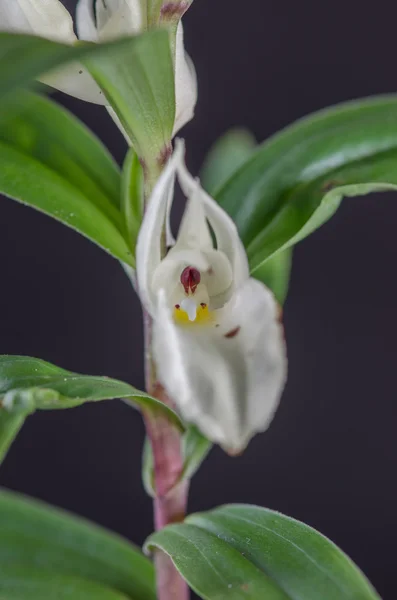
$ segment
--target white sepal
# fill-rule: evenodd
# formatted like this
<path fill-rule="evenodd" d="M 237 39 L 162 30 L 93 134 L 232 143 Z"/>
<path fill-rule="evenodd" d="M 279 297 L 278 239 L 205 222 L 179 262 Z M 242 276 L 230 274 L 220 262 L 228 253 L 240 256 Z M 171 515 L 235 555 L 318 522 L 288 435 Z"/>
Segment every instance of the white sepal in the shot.
<path fill-rule="evenodd" d="M 232 268 L 235 287 L 242 285 L 249 278 L 249 269 L 248 262 L 245 250 L 240 238 L 235 224 L 226 212 L 221 208 L 217 202 L 206 193 L 200 185 L 198 181 L 191 176 L 182 160 L 179 165 L 178 172 L 179 180 L 184 193 L 188 198 L 196 194 L 200 199 L 206 216 L 216 236 L 218 250 L 222 251 L 229 258 Z M 180 144 L 180 140 L 176 140 L 176 148 Z"/>
<path fill-rule="evenodd" d="M 154 273 L 162 258 L 162 237 L 166 227 L 166 221 L 169 217 L 169 207 L 173 198 L 177 167 L 183 153 L 183 145 L 180 145 L 175 151 L 156 184 L 154 188 L 147 206 L 137 240 L 136 252 L 137 278 L 140 297 L 143 304 L 150 314 L 154 314 L 156 307 L 156 292 L 152 288 L 152 281 Z"/>
<path fill-rule="evenodd" d="M 107 105 L 107 100 L 101 89 L 96 83 L 89 73 L 81 63 L 73 62 L 49 72 L 39 78 L 41 82 L 63 92 L 81 100 L 102 105 Z"/>
<path fill-rule="evenodd" d="M 0 0 L 0 30 L 5 31 L 27 33 L 33 34 L 42 37 L 66 43 L 74 43 L 77 39 L 73 29 L 73 22 L 71 16 L 67 10 L 59 0 Z"/>

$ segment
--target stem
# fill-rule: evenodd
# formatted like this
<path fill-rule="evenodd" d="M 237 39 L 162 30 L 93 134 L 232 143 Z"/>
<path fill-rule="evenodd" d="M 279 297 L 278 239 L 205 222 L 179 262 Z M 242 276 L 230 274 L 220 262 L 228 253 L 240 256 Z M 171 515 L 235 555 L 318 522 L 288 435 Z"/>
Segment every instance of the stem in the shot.
<path fill-rule="evenodd" d="M 154 523 L 156 531 L 161 529 L 170 524 L 183 521 L 186 513 L 189 483 L 188 479 L 178 483 L 183 470 L 182 440 L 181 431 L 163 415 L 155 414 L 146 410 L 143 414 L 147 433 L 151 446 L 153 458 L 154 484 L 155 497 L 154 502 Z M 189 588 L 167 555 L 157 549 L 154 560 L 156 574 L 157 596 L 158 600 L 189 600 Z M 172 400 L 168 397 L 162 385 L 157 381 L 156 368 L 152 355 L 152 318 L 144 309 L 145 379 L 147 392 L 154 397 L 174 409 Z M 148 201 L 153 188 L 172 152 L 172 146 L 167 144 L 155 161 L 140 161 L 143 167 L 145 186 L 144 185 L 145 205 Z M 162 239 L 162 256 L 166 255 L 165 227 Z"/>
<path fill-rule="evenodd" d="M 183 460 L 181 444 L 181 434 L 175 425 L 162 415 L 145 412 L 144 417 L 147 432 L 151 445 L 153 457 L 155 498 L 154 499 L 154 523 L 156 531 L 170 524 L 182 521 L 186 515 L 189 481 L 177 482 L 183 470 Z M 174 566 L 170 558 L 160 550 L 155 552 L 155 562 L 157 593 L 158 600 L 189 600 L 189 588 Z M 144 318 L 145 336 L 145 356 L 146 390 L 154 397 L 173 408 L 173 403 L 168 397 L 163 387 L 156 382 L 155 369 L 150 352 L 151 340 L 151 317 L 146 313 Z"/>

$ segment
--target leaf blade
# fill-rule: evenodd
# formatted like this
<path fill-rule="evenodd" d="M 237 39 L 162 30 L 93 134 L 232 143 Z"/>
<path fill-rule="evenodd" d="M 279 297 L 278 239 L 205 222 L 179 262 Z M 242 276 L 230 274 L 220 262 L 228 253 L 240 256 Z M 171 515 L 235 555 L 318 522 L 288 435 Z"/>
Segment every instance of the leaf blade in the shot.
<path fill-rule="evenodd" d="M 109 588 L 88 580 L 69 575 L 61 575 L 52 571 L 47 571 L 40 569 L 29 569 L 21 565 L 13 565 L 5 568 L 0 565 L 0 598 L 7 598 L 7 600 L 40 600 L 70 600 L 128 600 L 127 596 Z"/>
<path fill-rule="evenodd" d="M 120 169 L 107 149 L 91 130 L 69 111 L 49 98 L 26 90 L 14 94 L 12 109 L 7 110 L 6 117 L 0 120 L 0 139 L 27 153 L 32 155 L 45 164 L 80 188 L 91 201 L 96 203 L 109 217 L 117 222 L 120 203 Z"/>
<path fill-rule="evenodd" d="M 229 178 L 252 154 L 257 144 L 255 139 L 250 131 L 242 128 L 235 128 L 228 131 L 218 139 L 210 149 L 206 156 L 200 172 L 200 178 L 203 188 L 211 195 L 215 194 L 217 190 L 221 188 Z"/>
<path fill-rule="evenodd" d="M 96 582 L 97 586 L 105 586 L 118 592 L 114 599 L 127 597 L 133 600 L 155 600 L 154 573 L 152 565 L 137 548 L 119 536 L 76 516 L 13 492 L 0 490 L 0 564 L 4 571 L 11 570 L 14 565 L 22 565 L 27 569 L 50 571 L 64 577 L 77 577 L 89 582 Z"/>
<path fill-rule="evenodd" d="M 235 577 L 235 560 L 238 569 L 244 569 L 248 563 L 246 580 L 250 581 L 251 567 L 257 569 L 264 577 L 259 597 L 265 597 L 269 580 L 272 585 L 271 591 L 277 590 L 290 600 L 364 600 L 379 600 L 379 596 L 361 572 L 344 553 L 325 537 L 310 527 L 275 511 L 247 505 L 226 505 L 210 511 L 189 516 L 184 524 L 169 527 L 150 536 L 145 544 L 146 548 L 158 548 L 168 553 L 181 573 L 192 587 L 205 599 L 228 597 L 228 589 L 239 590 L 235 598 L 249 598 L 250 588 L 241 590 L 241 572 Z M 213 569 L 213 565 L 219 565 L 224 580 L 223 584 L 211 579 L 207 573 Z M 199 539 L 200 549 L 204 554 L 208 564 L 197 555 L 196 543 Z M 205 534 L 200 539 L 197 530 Z M 241 556 L 247 562 L 242 565 Z M 206 576 L 209 586 L 205 584 Z M 184 541 L 181 547 L 180 538 Z"/>
<path fill-rule="evenodd" d="M 146 547 L 152 549 L 156 548 L 169 555 L 180 573 L 187 581 L 193 590 L 206 600 L 221 600 L 226 597 L 232 600 L 254 600 L 262 596 L 269 600 L 289 600 L 288 596 L 273 584 L 269 578 L 232 547 L 225 544 L 215 535 L 193 525 L 175 525 L 157 532 L 148 539 Z M 229 566 L 233 564 L 233 578 Z"/>
<path fill-rule="evenodd" d="M 131 247 L 135 250 L 136 243 L 143 216 L 143 172 L 137 155 L 131 147 L 127 154 L 123 164 L 121 180 L 121 209 L 127 229 Z"/>
<path fill-rule="evenodd" d="M 88 401 L 92 402 L 117 398 L 124 398 L 130 400 L 135 404 L 149 410 L 161 411 L 179 428 L 183 429 L 183 425 L 175 412 L 158 400 L 126 383 L 106 377 L 80 375 L 55 366 L 40 359 L 22 356 L 2 355 L 0 359 L 0 398 L 7 399 L 6 403 L 10 412 L 19 402 L 22 394 L 25 403 L 39 410 L 46 410 L 68 408 L 78 406 Z"/>
<path fill-rule="evenodd" d="M 83 60 L 92 75 L 102 89 L 139 155 L 147 161 L 160 161 L 162 153 L 167 147 L 171 139 L 175 113 L 174 70 L 170 47 L 169 34 L 167 30 L 152 30 L 133 37 L 128 47 L 120 47 L 110 54 L 99 56 L 92 55 Z"/>
<path fill-rule="evenodd" d="M 216 195 L 216 199 L 235 219 L 246 247 L 253 272 L 272 256 L 300 240 L 311 231 L 304 229 L 307 222 L 313 217 L 312 224 L 317 227 L 331 217 L 338 204 L 334 196 L 339 193 L 361 194 L 376 190 L 396 189 L 397 179 L 394 166 L 397 148 L 397 96 L 384 96 L 340 105 L 315 114 L 299 121 L 262 144 L 248 160 L 224 185 Z M 330 198 L 324 198 L 329 192 L 329 184 L 333 192 L 334 206 L 329 206 Z"/>
<path fill-rule="evenodd" d="M 0 192 L 9 197 L 24 204 L 31 206 L 76 230 L 117 258 L 131 265 L 131 252 L 125 240 L 116 226 L 95 205 L 91 204 L 81 192 L 70 183 L 38 161 L 0 141 Z"/>

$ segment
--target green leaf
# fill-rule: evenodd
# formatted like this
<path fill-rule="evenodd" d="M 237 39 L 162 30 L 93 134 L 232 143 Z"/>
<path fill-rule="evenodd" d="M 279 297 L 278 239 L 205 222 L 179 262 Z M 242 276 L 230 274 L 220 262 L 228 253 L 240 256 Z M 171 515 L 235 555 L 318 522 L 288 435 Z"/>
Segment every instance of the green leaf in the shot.
<path fill-rule="evenodd" d="M 62 176 L 82 191 L 92 203 L 97 205 L 112 220 L 117 224 L 121 224 L 120 211 L 120 169 L 106 148 L 90 130 L 71 113 L 50 99 L 28 91 L 13 94 L 13 111 L 8 110 L 8 119 L 0 124 L 0 139 L 35 158 Z"/>
<path fill-rule="evenodd" d="M 121 197 L 121 208 L 127 230 L 130 245 L 135 250 L 136 243 L 143 216 L 143 172 L 137 155 L 131 147 L 124 161 L 122 172 Z"/>
<path fill-rule="evenodd" d="M 329 540 L 309 526 L 273 511 L 253 506 L 229 505 L 205 513 L 189 516 L 184 524 L 173 525 L 150 536 L 145 545 L 150 549 L 159 549 L 167 553 L 190 586 L 203 598 L 209 600 L 220 600 L 226 598 L 236 600 L 265 598 L 269 600 L 379 600 L 379 596 L 361 572 L 342 551 Z"/>
<path fill-rule="evenodd" d="M 235 128 L 230 130 L 217 140 L 208 153 L 203 164 L 200 175 L 201 184 L 206 191 L 212 196 L 246 160 L 252 155 L 257 144 L 255 139 L 251 132 L 245 129 L 239 128 Z"/>
<path fill-rule="evenodd" d="M 283 305 L 287 296 L 289 285 L 290 276 L 292 264 L 292 248 L 287 248 L 287 249 L 276 254 L 260 265 L 260 267 L 255 270 L 254 275 L 255 278 L 261 281 L 270 289 L 271 289 L 280 305 Z"/>
<path fill-rule="evenodd" d="M 106 57 L 108 61 L 110 56 L 124 47 L 128 53 L 128 48 L 135 44 L 131 38 L 126 38 L 102 44 L 80 43 L 73 46 L 63 44 L 32 35 L 0 32 L 0 100 L 11 101 L 10 93 L 20 87 L 24 87 L 35 79 L 59 66 L 72 61 L 79 60 L 86 56 Z"/>
<path fill-rule="evenodd" d="M 83 519 L 14 493 L 2 490 L 0 496 L 0 597 L 18 600 L 34 599 L 38 600 L 72 598 L 76 600 L 100 599 L 107 600 L 155 600 L 154 574 L 152 565 L 137 548 L 122 538 Z"/>
<path fill-rule="evenodd" d="M 90 132 L 71 114 L 50 100 L 24 91 L 14 97 L 13 108 L 6 119 L 0 120 L 0 192 L 46 213 L 81 233 L 127 264 L 134 264 L 131 248 L 128 244 L 126 230 L 120 210 L 120 192 L 121 180 L 119 171 L 108 152 L 94 135 Z"/>
<path fill-rule="evenodd" d="M 71 408 L 89 402 L 121 398 L 133 406 L 137 406 L 147 412 L 156 413 L 160 412 L 183 432 L 184 426 L 179 417 L 175 412 L 162 402 L 135 388 L 126 383 L 106 377 L 81 375 L 67 371 L 39 359 L 21 356 L 2 355 L 0 359 L 0 465 L 28 414 L 37 410 L 51 410 Z"/>
<path fill-rule="evenodd" d="M 165 30 L 157 30 L 143 33 L 132 38 L 129 45 L 100 56 L 91 56 L 83 61 L 103 91 L 138 153 L 146 162 L 159 165 L 166 157 L 164 154 L 171 140 L 175 114 L 174 70 L 170 47 L 169 33 Z"/>
<path fill-rule="evenodd" d="M 0 599 L 15 600 L 54 600 L 55 597 L 58 600 L 128 600 L 128 596 L 96 583 L 72 576 L 68 575 L 60 575 L 51 571 L 31 569 L 20 566 L 16 567 L 12 566 L 4 568 L 0 564 Z"/>
<path fill-rule="evenodd" d="M 105 377 L 80 375 L 60 368 L 39 359 L 21 356 L 2 355 L 0 359 L 0 397 L 4 409 L 10 412 L 19 411 L 21 406 L 39 410 L 71 408 L 90 401 L 97 401 L 118 398 L 128 399 L 134 404 L 148 410 L 161 411 L 178 427 L 183 430 L 183 426 L 177 414 L 160 401 L 137 389 L 127 383 Z"/>
<path fill-rule="evenodd" d="M 387 96 L 344 104 L 318 113 L 300 121 L 262 144 L 246 162 L 228 180 L 216 194 L 216 199 L 235 220 L 247 250 L 251 268 L 255 271 L 270 257 L 303 239 L 333 215 L 344 196 L 356 196 L 372 192 L 397 189 L 397 96 Z"/>
<path fill-rule="evenodd" d="M 68 46 L 35 36 L 0 32 L 0 100 L 10 100 L 9 93 L 19 87 L 24 86 L 35 78 L 57 66 L 77 58 L 87 52 L 91 52 L 91 48 L 82 46 L 74 47 Z"/>
<path fill-rule="evenodd" d="M 216 142 L 207 155 L 200 175 L 201 183 L 208 193 L 216 196 L 217 190 L 221 189 L 225 182 L 237 172 L 240 166 L 246 162 L 250 156 L 252 156 L 257 145 L 254 136 L 246 129 L 232 129 L 225 134 Z M 272 290 L 280 304 L 284 303 L 288 290 L 292 258 L 292 250 L 286 250 L 267 261 L 260 268 L 255 271 L 255 278 L 261 281 Z"/>
<path fill-rule="evenodd" d="M 33 36 L 0 33 L 0 96 L 7 101 L 0 120 L 4 138 L 0 143 L 0 192 L 43 211 L 79 231 L 127 265 L 134 266 L 131 246 L 119 207 L 118 195 L 119 179 L 117 170 L 105 150 L 75 119 L 59 108 L 55 126 L 62 128 L 54 132 L 53 118 L 57 109 L 47 104 L 50 115 L 40 136 L 37 125 L 44 115 L 28 114 L 28 122 L 21 125 L 15 112 L 14 99 L 10 92 L 31 82 L 35 78 L 64 63 L 76 60 L 89 61 L 94 74 L 102 85 L 131 136 L 132 131 L 154 165 L 150 165 L 152 173 L 161 168 L 160 161 L 166 158 L 163 154 L 171 138 L 175 109 L 173 65 L 167 31 L 156 31 L 103 44 L 79 43 L 73 47 Z M 47 137 L 57 152 L 47 152 L 43 141 Z M 12 140 L 13 123 L 17 125 L 18 139 Z M 67 119 L 72 129 L 67 133 Z M 14 122 L 7 126 L 8 119 Z"/>

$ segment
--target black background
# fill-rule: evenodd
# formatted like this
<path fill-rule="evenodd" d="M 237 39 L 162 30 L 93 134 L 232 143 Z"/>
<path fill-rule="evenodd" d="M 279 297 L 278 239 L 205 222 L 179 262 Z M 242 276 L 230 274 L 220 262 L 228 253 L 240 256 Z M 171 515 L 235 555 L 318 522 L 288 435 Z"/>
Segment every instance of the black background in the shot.
<path fill-rule="evenodd" d="M 387 194 L 346 200 L 334 219 L 296 248 L 290 292 L 284 312 L 290 364 L 289 380 L 280 408 L 268 433 L 256 437 L 242 457 L 231 459 L 215 448 L 192 483 L 190 510 L 207 509 L 224 502 L 247 502 L 271 507 L 309 523 L 333 539 L 362 567 L 384 599 L 394 600 L 397 522 L 395 511 L 397 495 L 396 319 L 397 194 Z M 207 150 L 218 136 L 232 125 L 246 125 L 261 140 L 307 113 L 344 100 L 397 90 L 396 8 L 394 2 L 365 3 L 361 0 L 307 1 L 283 0 L 196 0 L 185 19 L 186 44 L 198 71 L 200 94 L 195 120 L 184 129 L 190 169 L 196 174 Z M 77 372 L 111 375 L 143 386 L 141 315 L 139 303 L 118 263 L 79 235 L 44 216 L 4 198 L 0 205 L 1 235 L 0 352 L 35 355 Z M 117 400 L 67 411 L 36 414 L 28 420 L 0 471 L 0 483 L 84 515 L 141 544 L 151 530 L 151 506 L 140 482 L 140 456 L 144 433 L 140 415 Z M 94 129 L 121 161 L 126 145 L 103 110 L 60 95 L 59 99 Z"/>

